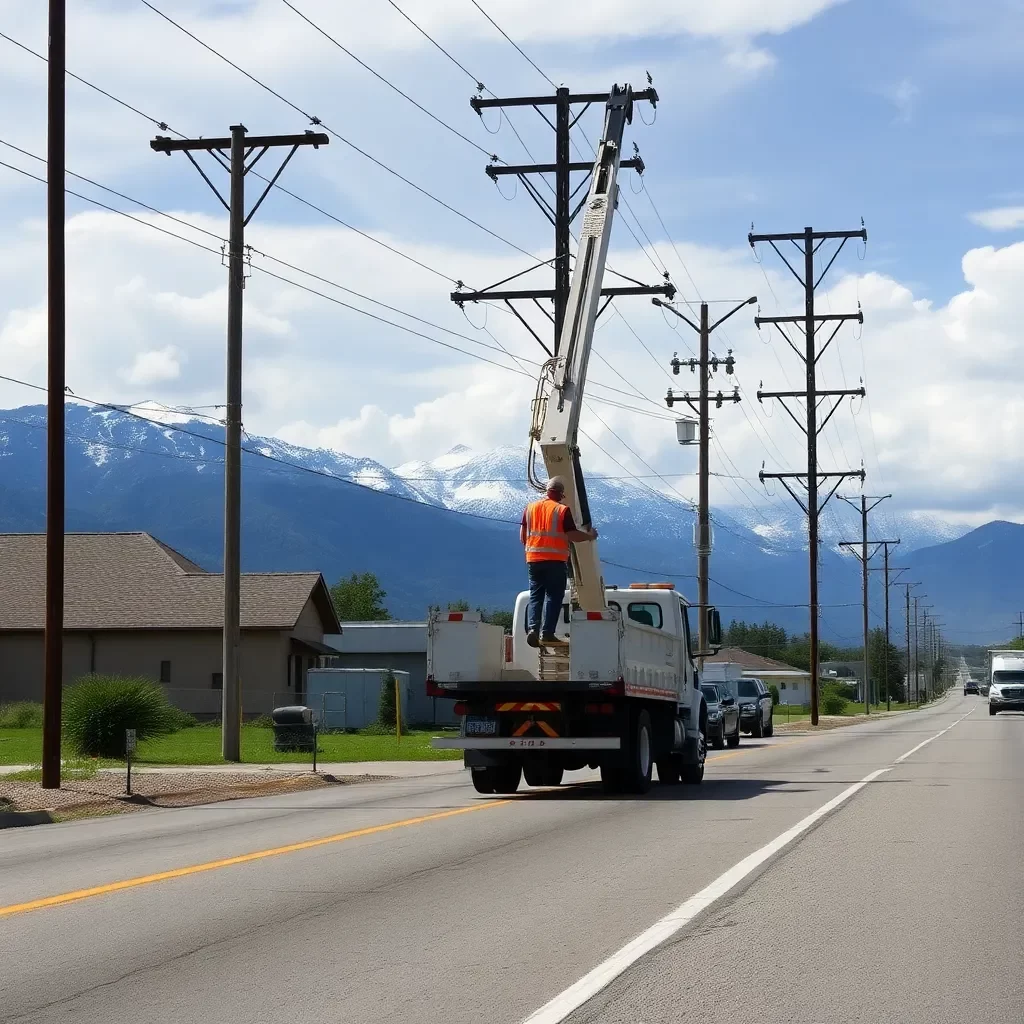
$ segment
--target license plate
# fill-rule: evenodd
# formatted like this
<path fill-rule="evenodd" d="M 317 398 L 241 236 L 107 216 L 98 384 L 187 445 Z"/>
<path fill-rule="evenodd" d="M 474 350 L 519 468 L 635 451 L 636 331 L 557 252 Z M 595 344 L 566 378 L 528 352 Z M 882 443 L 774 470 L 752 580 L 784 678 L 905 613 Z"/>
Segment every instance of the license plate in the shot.
<path fill-rule="evenodd" d="M 465 734 L 468 736 L 496 736 L 498 731 L 497 727 L 498 723 L 496 717 L 472 716 L 467 716 L 465 723 Z"/>

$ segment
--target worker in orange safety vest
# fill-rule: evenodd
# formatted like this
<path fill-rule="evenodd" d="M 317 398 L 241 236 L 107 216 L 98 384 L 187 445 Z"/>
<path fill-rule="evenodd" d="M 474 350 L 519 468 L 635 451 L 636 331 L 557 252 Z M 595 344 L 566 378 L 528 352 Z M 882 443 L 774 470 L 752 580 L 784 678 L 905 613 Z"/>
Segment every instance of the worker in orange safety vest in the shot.
<path fill-rule="evenodd" d="M 557 475 L 546 483 L 546 497 L 530 503 L 524 511 L 519 538 L 524 545 L 530 585 L 530 597 L 527 614 L 527 642 L 532 647 L 561 642 L 555 634 L 559 615 L 565 595 L 570 544 L 596 540 L 598 533 L 594 528 L 577 529 L 570 509 L 564 504 L 565 484 Z"/>

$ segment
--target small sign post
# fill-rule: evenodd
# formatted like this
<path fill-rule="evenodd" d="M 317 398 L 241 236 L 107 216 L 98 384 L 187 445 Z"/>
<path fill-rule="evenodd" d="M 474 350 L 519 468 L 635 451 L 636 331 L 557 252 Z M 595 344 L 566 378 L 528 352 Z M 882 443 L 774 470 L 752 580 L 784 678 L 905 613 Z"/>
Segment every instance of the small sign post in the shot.
<path fill-rule="evenodd" d="M 127 774 L 126 779 L 126 795 L 132 795 L 131 784 L 131 761 L 136 749 L 136 729 L 125 729 L 125 741 Z"/>
<path fill-rule="evenodd" d="M 394 677 L 396 712 L 396 732 L 397 742 L 400 743 L 401 737 L 401 696 L 399 679 L 396 673 Z"/>

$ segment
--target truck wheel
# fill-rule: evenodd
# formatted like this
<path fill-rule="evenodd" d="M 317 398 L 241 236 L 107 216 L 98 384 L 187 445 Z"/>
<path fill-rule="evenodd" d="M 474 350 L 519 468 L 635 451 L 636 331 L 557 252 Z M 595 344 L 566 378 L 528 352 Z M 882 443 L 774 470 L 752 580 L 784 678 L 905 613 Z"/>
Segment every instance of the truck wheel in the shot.
<path fill-rule="evenodd" d="M 472 769 L 473 784 L 477 792 L 488 794 L 509 794 L 517 792 L 522 772 L 521 766 L 517 764 L 485 767 Z"/>
<path fill-rule="evenodd" d="M 989 707 L 989 712 L 990 716 L 997 714 L 997 712 L 995 708 L 990 704 Z"/>
<path fill-rule="evenodd" d="M 764 729 L 764 736 L 769 737 L 773 736 L 774 732 L 773 712 L 769 718 L 769 723 Z"/>
<path fill-rule="evenodd" d="M 654 765 L 653 758 L 654 738 L 650 715 L 646 710 L 641 710 L 635 718 L 626 757 L 624 779 L 625 787 L 630 793 L 642 794 L 648 791 L 652 781 Z"/>
<path fill-rule="evenodd" d="M 738 724 L 735 733 L 735 734 L 727 739 L 728 747 L 733 748 L 738 747 L 740 743 L 741 732 Z"/>
<path fill-rule="evenodd" d="M 759 711 L 756 719 L 752 725 L 750 733 L 753 738 L 761 738 L 764 734 L 763 722 L 760 711 Z"/>
<path fill-rule="evenodd" d="M 723 749 L 725 746 L 724 732 L 722 735 L 717 735 L 712 739 L 711 744 L 714 749 Z"/>
<path fill-rule="evenodd" d="M 677 755 L 668 755 L 656 762 L 659 782 L 662 784 L 678 784 L 681 780 L 681 765 Z"/>
<path fill-rule="evenodd" d="M 698 734 L 697 749 L 697 763 L 683 765 L 681 775 L 682 782 L 688 784 L 700 784 L 704 777 L 706 757 L 706 741 L 703 731 Z"/>

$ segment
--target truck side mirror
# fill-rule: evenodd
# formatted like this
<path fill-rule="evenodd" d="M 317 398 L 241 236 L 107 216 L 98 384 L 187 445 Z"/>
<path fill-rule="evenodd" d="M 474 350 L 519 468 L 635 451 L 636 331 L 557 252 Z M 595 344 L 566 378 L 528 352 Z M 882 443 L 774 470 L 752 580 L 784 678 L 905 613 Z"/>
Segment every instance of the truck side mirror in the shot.
<path fill-rule="evenodd" d="M 722 631 L 720 614 L 716 607 L 710 606 L 705 609 L 707 618 L 706 623 L 707 627 L 706 632 L 709 646 L 714 647 L 720 647 L 722 643 Z"/>

